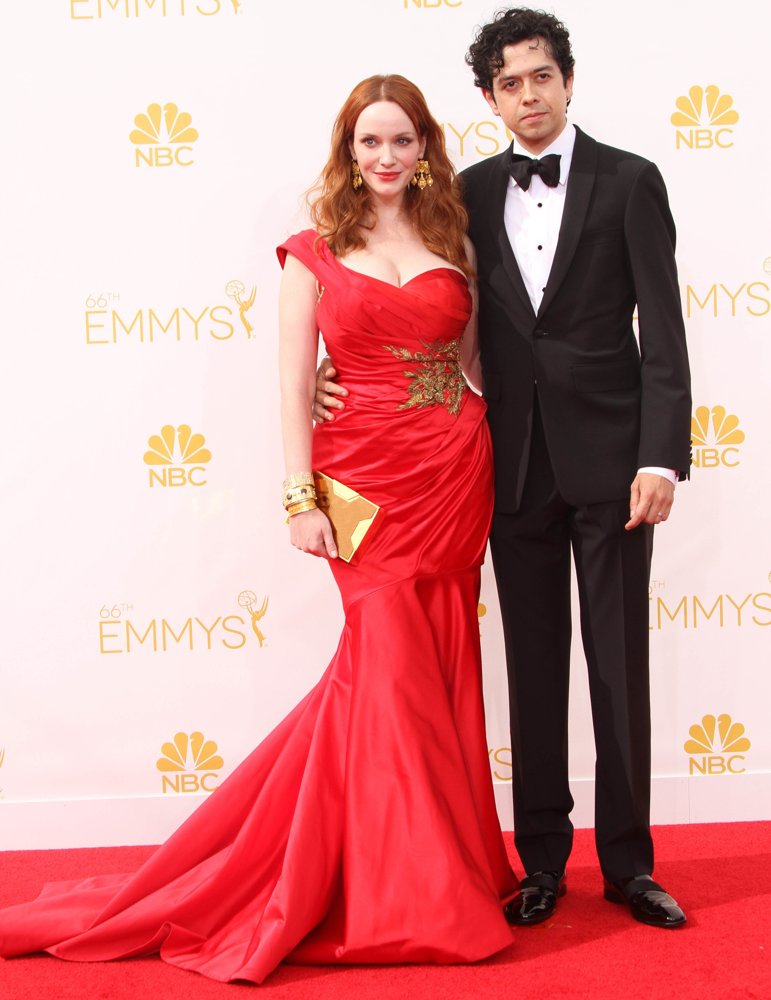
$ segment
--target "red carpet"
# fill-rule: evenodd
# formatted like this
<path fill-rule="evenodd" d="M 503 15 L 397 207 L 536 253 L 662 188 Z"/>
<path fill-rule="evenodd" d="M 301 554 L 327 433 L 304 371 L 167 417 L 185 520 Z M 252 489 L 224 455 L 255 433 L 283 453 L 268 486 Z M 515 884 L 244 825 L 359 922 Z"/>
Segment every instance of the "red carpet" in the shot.
<path fill-rule="evenodd" d="M 0 999 L 5 1000 L 93 1000 L 235 998 L 246 995 L 309 1000 L 373 1000 L 380 998 L 442 1000 L 529 1000 L 575 998 L 606 1000 L 769 1000 L 771 996 L 771 823 L 733 823 L 656 828 L 657 878 L 668 887 L 688 913 L 689 923 L 682 930 L 662 931 L 635 923 L 624 908 L 603 901 L 591 830 L 578 831 L 568 874 L 568 892 L 553 920 L 536 928 L 516 931 L 512 948 L 477 966 L 308 968 L 282 966 L 262 987 L 219 984 L 168 966 L 154 958 L 102 964 L 70 964 L 45 956 L 0 962 Z M 148 848 L 0 853 L 0 906 L 34 897 L 45 881 L 132 870 L 152 851 Z"/>

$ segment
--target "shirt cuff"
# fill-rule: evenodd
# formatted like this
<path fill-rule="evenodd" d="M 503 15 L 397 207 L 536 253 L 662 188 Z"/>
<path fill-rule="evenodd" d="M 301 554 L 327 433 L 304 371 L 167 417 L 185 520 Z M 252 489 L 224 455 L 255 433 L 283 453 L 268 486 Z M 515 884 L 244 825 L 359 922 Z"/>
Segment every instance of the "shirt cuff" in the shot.
<path fill-rule="evenodd" d="M 645 467 L 638 469 L 638 474 L 643 473 L 656 474 L 666 479 L 674 485 L 677 485 L 679 478 L 678 472 L 675 470 L 659 467 Z"/>

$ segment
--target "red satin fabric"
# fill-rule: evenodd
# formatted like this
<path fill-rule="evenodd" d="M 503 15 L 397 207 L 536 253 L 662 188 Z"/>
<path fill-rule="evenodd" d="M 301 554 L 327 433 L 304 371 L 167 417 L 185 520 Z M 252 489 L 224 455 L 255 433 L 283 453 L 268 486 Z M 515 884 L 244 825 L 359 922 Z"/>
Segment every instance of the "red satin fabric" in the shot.
<path fill-rule="evenodd" d="M 70 960 L 101 960 L 159 952 L 164 960 L 219 980 L 263 980 L 280 962 L 313 963 L 467 962 L 489 956 L 512 942 L 500 903 L 515 890 L 495 811 L 484 727 L 477 609 L 479 578 L 492 507 L 491 461 L 483 401 L 466 389 L 457 417 L 441 404 L 403 409 L 413 364 L 398 359 L 384 344 L 424 353 L 428 343 L 459 338 L 469 315 L 470 300 L 464 276 L 446 267 L 429 271 L 400 288 L 356 274 L 337 262 L 323 242 L 317 256 L 311 231 L 287 240 L 278 256 L 291 252 L 313 270 L 324 289 L 318 309 L 319 326 L 350 396 L 344 415 L 314 432 L 314 465 L 383 506 L 385 518 L 359 563 L 331 563 L 347 615 L 338 651 L 317 686 L 135 874 L 48 885 L 36 901 L 0 911 L 0 954 L 7 956 L 42 950 Z"/>

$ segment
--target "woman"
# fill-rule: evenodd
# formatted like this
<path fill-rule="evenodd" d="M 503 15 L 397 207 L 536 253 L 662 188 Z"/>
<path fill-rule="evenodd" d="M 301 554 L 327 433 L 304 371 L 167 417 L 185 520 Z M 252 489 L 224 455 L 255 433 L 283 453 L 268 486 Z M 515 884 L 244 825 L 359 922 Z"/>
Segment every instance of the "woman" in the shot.
<path fill-rule="evenodd" d="M 338 651 L 316 688 L 136 874 L 48 887 L 37 902 L 0 912 L 0 955 L 45 949 L 64 959 L 98 960 L 158 951 L 165 960 L 221 980 L 262 981 L 279 962 L 321 963 L 452 962 L 486 958 L 512 941 L 500 904 L 515 889 L 495 814 L 483 719 L 477 609 L 479 575 L 491 514 L 491 468 L 483 402 L 468 390 L 459 367 L 459 343 L 472 313 L 464 213 L 455 196 L 441 132 L 415 86 L 399 76 L 369 78 L 356 87 L 338 116 L 320 195 L 312 209 L 318 232 L 301 232 L 278 249 L 284 269 L 280 299 L 282 416 L 287 474 L 283 493 L 293 545 L 329 559 L 343 598 L 347 619 Z M 380 507 L 366 541 L 349 563 L 339 558 L 331 524 L 317 503 L 311 470 L 317 468 Z M 310 414 L 319 326 L 352 393 L 344 416 L 312 432 Z M 467 332 L 466 352 L 473 367 L 474 332 Z"/>

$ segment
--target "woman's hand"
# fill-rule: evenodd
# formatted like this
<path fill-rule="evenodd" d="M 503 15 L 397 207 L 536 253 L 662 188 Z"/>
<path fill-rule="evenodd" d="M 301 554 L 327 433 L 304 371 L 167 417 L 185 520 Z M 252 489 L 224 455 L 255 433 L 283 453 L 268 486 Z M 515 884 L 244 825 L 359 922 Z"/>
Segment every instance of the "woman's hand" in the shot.
<path fill-rule="evenodd" d="M 290 536 L 291 543 L 300 550 L 319 557 L 334 559 L 338 556 L 330 521 L 321 509 L 317 508 L 293 515 L 289 520 Z"/>

